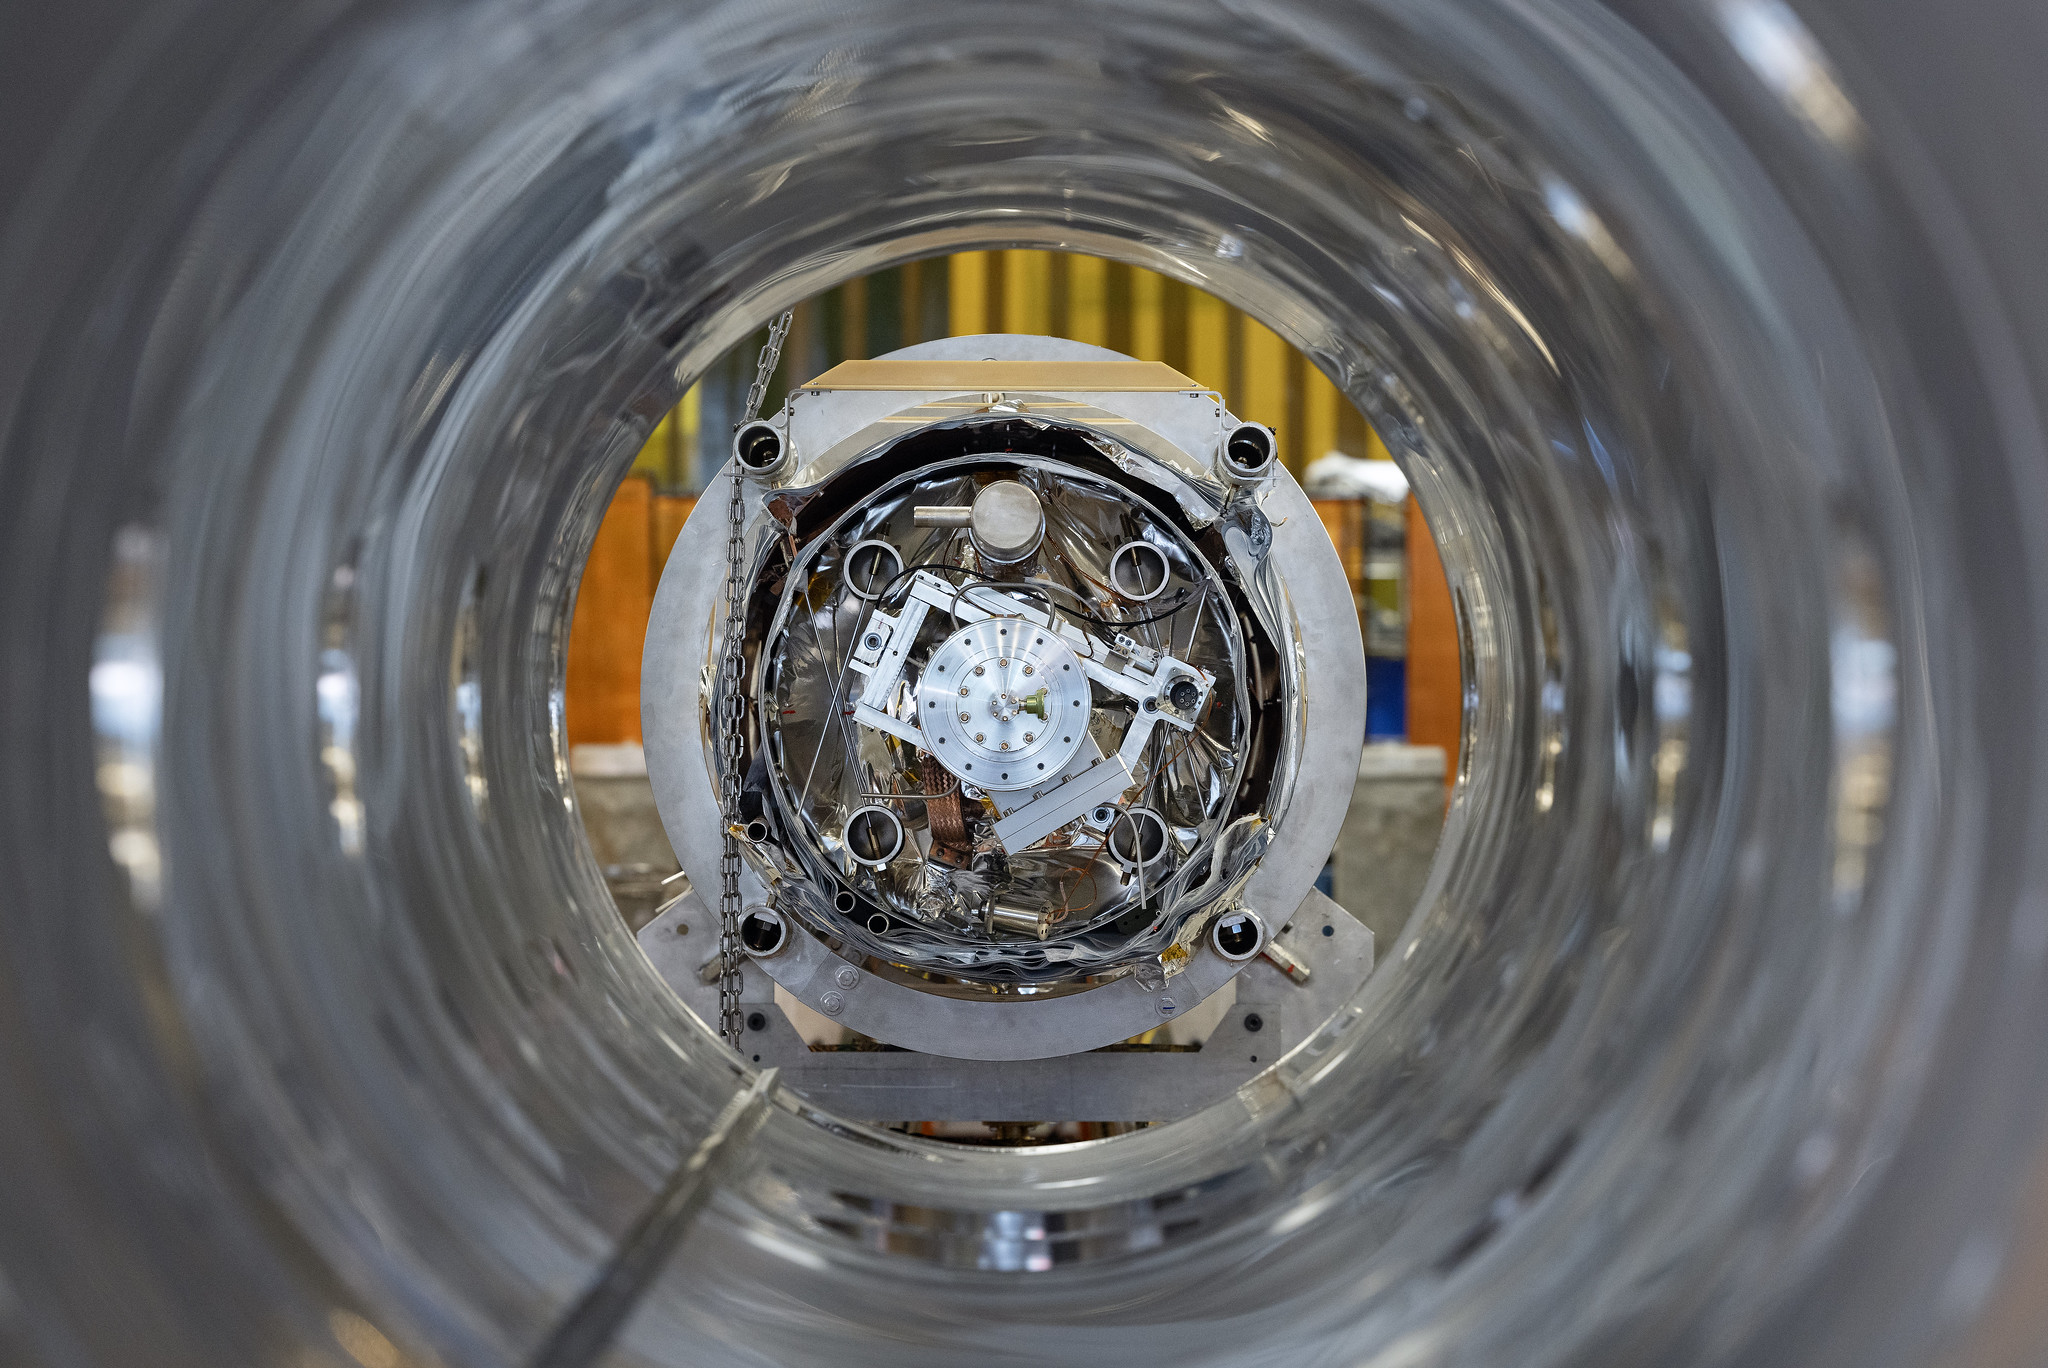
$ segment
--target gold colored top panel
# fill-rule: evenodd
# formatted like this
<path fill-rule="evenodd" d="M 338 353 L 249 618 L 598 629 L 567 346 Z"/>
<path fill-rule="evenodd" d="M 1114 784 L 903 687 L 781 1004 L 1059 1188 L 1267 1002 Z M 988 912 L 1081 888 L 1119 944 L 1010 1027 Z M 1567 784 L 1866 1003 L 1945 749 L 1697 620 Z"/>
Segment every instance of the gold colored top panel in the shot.
<path fill-rule="evenodd" d="M 1199 390 L 1204 387 L 1164 363 L 1136 361 L 847 360 L 835 366 L 801 388 L 819 390 L 1001 392 L 1165 392 Z"/>

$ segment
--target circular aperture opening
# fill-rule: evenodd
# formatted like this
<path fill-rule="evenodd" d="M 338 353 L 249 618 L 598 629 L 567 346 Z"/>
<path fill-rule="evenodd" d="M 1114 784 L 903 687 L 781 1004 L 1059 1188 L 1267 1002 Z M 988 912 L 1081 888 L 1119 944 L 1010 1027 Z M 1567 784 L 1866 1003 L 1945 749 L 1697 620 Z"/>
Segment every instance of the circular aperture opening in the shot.
<path fill-rule="evenodd" d="M 757 958 L 777 954 L 787 941 L 787 927 L 781 915 L 772 909 L 762 908 L 749 908 L 742 916 L 739 927 L 739 939 L 747 953 Z"/>
<path fill-rule="evenodd" d="M 1109 563 L 1109 577 L 1111 586 L 1118 595 L 1132 602 L 1148 602 L 1156 598 L 1166 587 L 1170 578 L 1170 566 L 1166 556 L 1160 549 L 1146 542 L 1132 541 L 1125 543 L 1114 552 Z"/>
<path fill-rule="evenodd" d="M 858 542 L 847 554 L 844 572 L 844 578 L 848 591 L 862 600 L 872 600 L 896 581 L 903 571 L 902 555 L 892 543 L 876 539 Z M 880 644 L 880 636 L 871 636 L 872 649 Z"/>
<path fill-rule="evenodd" d="M 1263 922 L 1256 914 L 1238 910 L 1218 917 L 1211 929 L 1210 941 L 1217 954 L 1233 962 L 1247 961 L 1257 955 L 1265 942 L 1266 934 Z"/>
<path fill-rule="evenodd" d="M 782 461 L 784 450 L 783 437 L 767 422 L 755 421 L 742 426 L 734 438 L 734 449 L 739 463 L 752 474 L 763 474 L 773 471 Z"/>
<path fill-rule="evenodd" d="M 844 830 L 843 841 L 848 854 L 857 864 L 879 869 L 892 861 L 903 847 L 904 833 L 901 821 L 891 809 L 877 804 L 856 809 L 847 819 Z"/>
<path fill-rule="evenodd" d="M 1272 431 L 1260 424 L 1246 423 L 1235 428 L 1226 439 L 1223 450 L 1223 463 L 1228 473 L 1240 480 L 1256 480 L 1270 472 L 1278 449 Z"/>
<path fill-rule="evenodd" d="M 1127 865 L 1149 865 L 1158 860 L 1167 848 L 1168 828 L 1163 818 L 1151 808 L 1133 808 L 1121 814 L 1111 826 L 1108 837 L 1109 850 L 1115 859 Z"/>

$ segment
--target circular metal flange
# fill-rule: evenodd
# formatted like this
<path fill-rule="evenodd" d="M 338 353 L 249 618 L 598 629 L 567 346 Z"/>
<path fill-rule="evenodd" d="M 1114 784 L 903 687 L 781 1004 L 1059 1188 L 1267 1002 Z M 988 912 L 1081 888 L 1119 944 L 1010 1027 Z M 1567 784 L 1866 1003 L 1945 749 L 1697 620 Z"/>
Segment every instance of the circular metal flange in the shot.
<path fill-rule="evenodd" d="M 739 937 L 742 948 L 749 956 L 759 959 L 770 957 L 780 953 L 789 942 L 789 925 L 779 913 L 767 907 L 757 906 L 746 909 L 739 924 Z"/>
<path fill-rule="evenodd" d="M 734 452 L 737 463 L 750 477 L 765 478 L 778 472 L 787 461 L 788 445 L 782 433 L 771 423 L 765 420 L 753 420 L 741 426 L 734 436 Z"/>
<path fill-rule="evenodd" d="M 970 517 L 970 538 L 983 559 L 997 565 L 1016 565 L 1036 553 L 1046 531 L 1043 507 L 1037 495 L 1019 480 L 998 480 L 984 487 L 974 500 Z"/>
<path fill-rule="evenodd" d="M 918 684 L 918 718 L 930 751 L 950 773 L 985 790 L 1007 792 L 1039 786 L 1060 773 L 1083 746 L 1092 703 L 1086 675 L 1074 654 L 1054 632 L 1020 618 L 992 618 L 962 627 L 933 651 Z"/>
<path fill-rule="evenodd" d="M 862 867 L 878 869 L 886 866 L 903 850 L 904 830 L 900 819 L 893 810 L 878 804 L 871 804 L 857 809 L 849 814 L 843 829 L 842 841 L 849 858 Z"/>
<path fill-rule="evenodd" d="M 1125 811 L 1115 819 L 1107 838 L 1109 854 L 1124 865 L 1149 866 L 1161 858 L 1167 851 L 1169 831 L 1165 820 L 1158 812 L 1146 807 L 1136 807 Z"/>
<path fill-rule="evenodd" d="M 1277 444 L 1272 430 L 1260 423 L 1244 422 L 1228 433 L 1218 452 L 1217 471 L 1229 482 L 1243 484 L 1254 483 L 1269 474 L 1276 464 Z"/>
<path fill-rule="evenodd" d="M 904 567 L 901 553 L 892 543 L 878 539 L 868 539 L 856 543 L 846 554 L 843 579 L 849 592 L 859 599 L 871 601 L 899 577 Z"/>
<path fill-rule="evenodd" d="M 1242 909 L 1224 912 L 1213 920 L 1209 933 L 1209 943 L 1216 954 L 1233 963 L 1247 962 L 1259 954 L 1266 944 L 1268 933 L 1264 921 L 1255 913 Z"/>
<path fill-rule="evenodd" d="M 1164 553 L 1148 542 L 1133 540 L 1123 544 L 1112 554 L 1108 568 L 1108 577 L 1111 588 L 1121 597 L 1131 602 L 1149 602 L 1163 592 L 1170 580 L 1171 572 L 1168 560 Z"/>
<path fill-rule="evenodd" d="M 1284 586 L 1297 652 L 1281 656 L 1282 675 L 1297 704 L 1279 779 L 1287 795 L 1262 858 L 1242 891 L 1246 902 L 1285 918 L 1305 897 L 1338 833 L 1355 779 L 1363 737 L 1364 697 L 1361 634 L 1343 564 L 1305 494 L 1284 469 L 1276 469 L 1260 504 L 1272 524 L 1272 543 L 1258 574 Z M 705 687 L 723 619 L 722 583 L 693 569 L 724 555 L 731 464 L 716 474 L 688 520 L 659 585 L 643 658 L 642 713 L 649 773 L 665 828 L 683 868 L 710 878 L 718 867 L 722 822 L 707 735 L 709 715 Z M 856 1030 L 907 1048 L 958 1058 L 1001 1059 L 1042 1058 L 1090 1049 L 1152 1029 L 1160 1017 L 1153 996 L 1127 975 L 1086 991 L 1044 998 L 951 998 L 870 975 L 846 1005 L 846 1019 Z M 758 963 L 802 1001 L 815 1006 L 831 984 L 829 976 L 810 982 L 813 957 L 845 963 L 799 926 L 785 952 Z M 1175 1000 L 1199 1002 L 1243 968 L 1211 952 L 1198 954 L 1172 983 Z M 747 524 L 749 551 L 780 530 L 750 493 Z M 987 352 L 1001 344 L 1075 346 L 1038 339 L 977 339 L 954 343 Z M 766 891 L 750 866 L 741 879 L 753 897 Z"/>

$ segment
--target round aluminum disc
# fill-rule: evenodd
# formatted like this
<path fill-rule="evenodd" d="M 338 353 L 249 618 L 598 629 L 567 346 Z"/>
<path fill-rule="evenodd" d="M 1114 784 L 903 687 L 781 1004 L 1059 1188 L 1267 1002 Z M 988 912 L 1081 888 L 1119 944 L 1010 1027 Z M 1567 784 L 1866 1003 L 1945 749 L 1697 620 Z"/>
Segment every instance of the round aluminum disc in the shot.
<path fill-rule="evenodd" d="M 931 752 L 950 773 L 981 789 L 1002 792 L 1034 787 L 1058 775 L 1082 748 L 1092 704 L 1087 679 L 1079 660 L 1055 633 L 1019 617 L 987 619 L 962 628 L 933 651 L 918 685 L 919 720 Z"/>

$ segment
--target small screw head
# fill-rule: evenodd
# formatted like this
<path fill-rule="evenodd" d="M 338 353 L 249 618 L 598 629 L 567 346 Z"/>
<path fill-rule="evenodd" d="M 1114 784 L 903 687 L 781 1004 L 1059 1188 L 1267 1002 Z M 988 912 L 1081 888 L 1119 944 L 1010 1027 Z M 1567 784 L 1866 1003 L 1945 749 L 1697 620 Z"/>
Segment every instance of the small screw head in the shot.
<path fill-rule="evenodd" d="M 761 1031 L 767 1028 L 768 1020 L 765 1014 L 759 1011 L 755 1011 L 748 1014 L 745 1021 L 746 1027 L 749 1031 Z"/>
<path fill-rule="evenodd" d="M 835 981 L 843 988 L 851 989 L 856 986 L 860 978 L 859 971 L 851 966 L 842 966 L 835 974 Z"/>
<path fill-rule="evenodd" d="M 1034 739 L 1034 733 L 1026 732 L 1023 737 L 1023 741 L 1026 743 L 1031 743 Z"/>
<path fill-rule="evenodd" d="M 1256 1033 L 1262 1030 L 1264 1024 L 1262 1016 L 1257 1013 L 1248 1013 L 1243 1019 L 1243 1027 L 1247 1032 Z"/>
<path fill-rule="evenodd" d="M 836 990 L 829 990 L 820 997 L 819 1005 L 822 1011 L 828 1015 L 837 1016 L 844 1008 L 844 996 Z"/>
<path fill-rule="evenodd" d="M 1172 1015 L 1177 1009 L 1177 1005 L 1174 999 L 1170 997 L 1162 997 L 1157 1000 L 1159 1012 L 1163 1015 Z"/>
<path fill-rule="evenodd" d="M 977 742 L 982 742 L 986 739 L 984 733 L 978 732 L 974 735 Z"/>
<path fill-rule="evenodd" d="M 1023 674 L 1027 676 L 1033 675 L 1035 671 L 1033 666 L 1026 664 L 1023 669 Z"/>
<path fill-rule="evenodd" d="M 1006 658 L 1000 658 L 998 663 L 1000 667 L 1007 668 L 1009 664 L 1009 660 Z"/>
<path fill-rule="evenodd" d="M 959 714 L 959 719 L 963 722 L 971 721 L 971 717 L 970 713 L 964 711 Z"/>
<path fill-rule="evenodd" d="M 985 674 L 985 667 L 977 665 L 974 670 L 975 675 L 980 676 Z"/>
<path fill-rule="evenodd" d="M 1010 747 L 1009 741 L 1004 741 L 1000 743 L 1000 750 L 1007 751 Z"/>
<path fill-rule="evenodd" d="M 964 697 L 969 695 L 969 689 L 966 687 L 962 687 L 959 691 L 960 695 Z"/>

